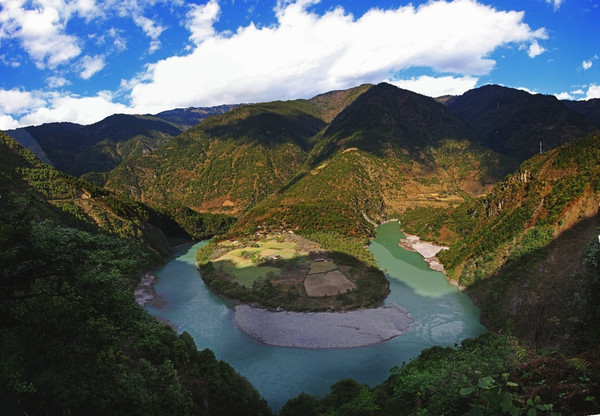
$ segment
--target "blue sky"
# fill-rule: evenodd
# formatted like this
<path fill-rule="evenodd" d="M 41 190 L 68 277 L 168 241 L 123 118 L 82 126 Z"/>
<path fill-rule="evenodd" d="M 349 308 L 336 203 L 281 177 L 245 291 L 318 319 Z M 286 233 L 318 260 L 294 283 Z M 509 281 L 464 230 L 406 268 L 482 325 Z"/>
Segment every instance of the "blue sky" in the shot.
<path fill-rule="evenodd" d="M 0 0 L 0 130 L 61 120 L 89 124 L 115 113 L 156 113 L 170 108 L 305 98 L 328 91 L 384 81 L 430 96 L 458 94 L 482 85 L 494 83 L 570 99 L 600 98 L 600 0 L 499 0 L 491 1 L 457 0 L 453 1 L 335 0 L 169 0 Z"/>

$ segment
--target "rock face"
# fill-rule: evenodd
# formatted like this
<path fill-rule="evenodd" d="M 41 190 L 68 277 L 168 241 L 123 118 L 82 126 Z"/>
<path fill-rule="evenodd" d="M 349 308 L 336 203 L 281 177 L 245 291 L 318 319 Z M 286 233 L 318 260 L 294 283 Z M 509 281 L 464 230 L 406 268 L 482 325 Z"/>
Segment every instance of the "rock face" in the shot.
<path fill-rule="evenodd" d="M 406 332 L 414 321 L 407 312 L 398 307 L 388 306 L 372 309 L 335 313 L 320 312 L 316 313 L 282 312 L 273 312 L 245 305 L 238 305 L 235 309 L 234 320 L 239 327 L 248 334 L 263 343 L 270 345 L 300 348 L 312 348 L 316 349 L 335 348 L 345 348 L 369 345 L 389 340 Z"/>

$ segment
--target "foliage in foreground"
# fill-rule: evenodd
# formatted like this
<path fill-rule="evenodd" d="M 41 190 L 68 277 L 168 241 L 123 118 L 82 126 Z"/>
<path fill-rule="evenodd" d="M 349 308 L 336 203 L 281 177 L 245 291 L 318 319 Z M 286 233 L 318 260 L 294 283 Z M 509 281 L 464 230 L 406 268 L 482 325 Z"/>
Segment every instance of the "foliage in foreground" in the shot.
<path fill-rule="evenodd" d="M 459 347 L 445 347 L 436 346 L 422 351 L 418 357 L 391 370 L 391 375 L 387 380 L 373 388 L 350 379 L 343 379 L 334 384 L 326 397 L 319 398 L 303 393 L 287 402 L 280 411 L 280 416 L 321 416 L 354 415 L 358 416 L 389 415 L 525 415 L 588 414 L 597 412 L 596 398 L 599 392 L 598 372 L 592 371 L 590 363 L 583 359 L 567 359 L 561 356 L 534 356 L 520 346 L 514 337 L 487 332 L 474 339 L 464 340 Z"/>
<path fill-rule="evenodd" d="M 30 414 L 121 414 L 125 415 L 204 414 L 218 415 L 247 414 L 266 415 L 271 413 L 266 403 L 245 379 L 238 374 L 226 363 L 217 361 L 210 350 L 198 351 L 191 337 L 185 333 L 179 336 L 150 316 L 134 302 L 131 289 L 141 268 L 147 265 L 148 257 L 139 244 L 103 234 L 96 234 L 56 225 L 47 220 L 34 225 L 27 213 L 28 209 L 15 204 L 0 211 L 0 380 L 3 392 L 19 402 L 21 407 Z"/>

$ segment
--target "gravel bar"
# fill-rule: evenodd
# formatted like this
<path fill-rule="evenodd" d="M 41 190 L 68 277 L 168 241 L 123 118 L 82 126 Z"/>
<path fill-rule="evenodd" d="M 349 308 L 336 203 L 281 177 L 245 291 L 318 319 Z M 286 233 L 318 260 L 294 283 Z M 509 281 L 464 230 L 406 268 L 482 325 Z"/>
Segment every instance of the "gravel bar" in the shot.
<path fill-rule="evenodd" d="M 235 307 L 234 320 L 241 329 L 254 338 L 267 345 L 312 349 L 345 348 L 370 345 L 389 340 L 405 333 L 414 321 L 407 312 L 396 306 L 386 306 L 377 308 L 345 312 L 323 312 L 307 313 L 283 311 L 279 312 L 273 312 L 247 305 L 239 305 Z"/>

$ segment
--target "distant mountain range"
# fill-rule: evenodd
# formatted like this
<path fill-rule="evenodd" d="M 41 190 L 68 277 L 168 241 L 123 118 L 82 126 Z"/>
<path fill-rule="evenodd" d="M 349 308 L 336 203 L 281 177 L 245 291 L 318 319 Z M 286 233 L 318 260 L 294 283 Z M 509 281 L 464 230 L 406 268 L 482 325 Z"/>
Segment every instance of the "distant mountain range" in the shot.
<path fill-rule="evenodd" d="M 137 115 L 115 114 L 89 126 L 72 123 L 50 123 L 11 130 L 6 130 L 7 134 L 32 151 L 42 160 L 64 172 L 77 176 L 93 172 L 107 172 L 128 158 L 149 153 L 161 146 L 170 138 L 175 136 L 209 116 L 229 111 L 235 105 L 224 105 L 216 107 L 176 109 L 153 115 Z"/>

